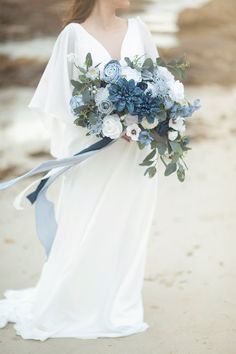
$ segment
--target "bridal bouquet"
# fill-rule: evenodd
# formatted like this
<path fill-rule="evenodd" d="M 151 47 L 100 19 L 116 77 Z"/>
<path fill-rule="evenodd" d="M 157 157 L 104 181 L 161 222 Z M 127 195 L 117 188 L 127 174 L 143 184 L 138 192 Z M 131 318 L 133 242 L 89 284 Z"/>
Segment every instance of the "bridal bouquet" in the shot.
<path fill-rule="evenodd" d="M 110 60 L 104 64 L 100 63 L 94 66 L 91 53 L 88 53 L 83 66 L 79 66 L 75 54 L 70 53 L 67 58 L 76 66 L 77 76 L 76 80 L 71 80 L 73 90 L 70 105 L 72 113 L 75 117 L 74 123 L 87 129 L 86 135 L 94 134 L 99 137 L 108 137 L 112 139 L 117 139 L 125 134 L 142 149 L 150 144 L 151 150 L 139 166 L 147 166 L 144 174 L 153 177 L 157 170 L 157 164 L 159 157 L 165 166 L 165 177 L 175 172 L 179 180 L 184 182 L 187 166 L 183 158 L 187 151 L 191 149 L 188 145 L 189 139 L 185 134 L 185 119 L 193 114 L 200 106 L 199 98 L 191 103 L 185 98 L 184 87 L 181 80 L 184 76 L 188 64 L 185 57 L 165 63 L 159 56 L 154 62 L 151 58 L 143 58 L 136 55 L 132 61 L 127 57 L 122 60 Z"/>

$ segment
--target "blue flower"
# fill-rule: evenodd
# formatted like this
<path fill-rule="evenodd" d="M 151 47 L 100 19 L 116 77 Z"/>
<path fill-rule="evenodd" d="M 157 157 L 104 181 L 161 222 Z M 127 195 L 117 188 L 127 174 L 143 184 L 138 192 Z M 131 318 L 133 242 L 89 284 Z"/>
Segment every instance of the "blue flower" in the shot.
<path fill-rule="evenodd" d="M 115 84 L 111 84 L 108 88 L 109 92 L 109 96 L 108 99 L 113 103 L 115 107 L 118 112 L 121 112 L 127 110 L 131 115 L 136 109 L 137 105 L 141 104 L 143 92 L 141 88 L 134 83 L 136 82 L 132 79 L 128 81 L 124 78 L 120 78 Z"/>
<path fill-rule="evenodd" d="M 139 134 L 138 140 L 141 141 L 139 142 L 145 145 L 147 145 L 151 143 L 153 139 L 150 135 L 149 132 L 145 131 L 141 131 Z"/>
<path fill-rule="evenodd" d="M 198 109 L 200 108 L 200 100 L 198 99 L 196 99 L 192 104 L 182 105 L 175 103 L 171 108 L 169 114 L 170 118 L 175 119 L 179 117 L 185 117 L 183 118 L 190 117 L 191 117 L 194 112 Z"/>
<path fill-rule="evenodd" d="M 186 136 L 185 135 L 182 139 L 183 145 L 187 146 L 185 145 L 189 144 L 189 138 Z"/>
<path fill-rule="evenodd" d="M 149 123 L 153 123 L 157 114 L 161 111 L 161 99 L 158 97 L 153 97 L 151 92 L 147 90 L 147 92 L 142 94 L 141 98 L 141 102 L 139 103 L 135 107 L 134 114 L 138 115 L 140 121 L 143 117 L 147 116 L 146 117 Z"/>
<path fill-rule="evenodd" d="M 100 115 L 98 115 L 97 120 L 95 124 L 88 123 L 88 128 L 92 134 L 99 134 L 102 130 L 103 119 L 102 118 Z"/>
<path fill-rule="evenodd" d="M 70 100 L 70 105 L 72 114 L 77 115 L 78 115 L 78 112 L 76 112 L 76 109 L 79 108 L 79 107 L 84 105 L 84 102 L 82 98 L 82 95 L 74 95 L 76 96 L 72 96 Z"/>
<path fill-rule="evenodd" d="M 158 124 L 154 129 L 155 129 L 158 135 L 162 136 L 166 134 L 167 134 L 167 132 L 169 128 L 169 120 L 167 119 L 159 123 Z"/>
<path fill-rule="evenodd" d="M 108 83 L 115 83 L 121 76 L 122 67 L 121 66 L 118 60 L 110 60 L 104 67 L 102 75 L 102 80 L 103 80 Z"/>

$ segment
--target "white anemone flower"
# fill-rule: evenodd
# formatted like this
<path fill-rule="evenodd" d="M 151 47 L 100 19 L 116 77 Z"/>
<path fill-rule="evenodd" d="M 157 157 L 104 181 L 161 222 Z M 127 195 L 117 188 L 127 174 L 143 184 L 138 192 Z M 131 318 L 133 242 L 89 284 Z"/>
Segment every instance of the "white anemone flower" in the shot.
<path fill-rule="evenodd" d="M 126 131 L 126 135 L 130 137 L 131 137 L 132 140 L 137 141 L 139 136 L 139 134 L 141 131 L 140 127 L 135 123 L 132 124 L 128 126 L 127 125 Z"/>
<path fill-rule="evenodd" d="M 173 128 L 173 129 L 178 131 L 181 132 L 185 131 L 185 119 L 181 117 L 179 117 L 175 119 L 170 119 L 169 122 L 169 127 Z"/>
<path fill-rule="evenodd" d="M 174 130 L 169 130 L 168 133 L 168 139 L 172 141 L 174 141 L 178 136 L 178 131 Z"/>

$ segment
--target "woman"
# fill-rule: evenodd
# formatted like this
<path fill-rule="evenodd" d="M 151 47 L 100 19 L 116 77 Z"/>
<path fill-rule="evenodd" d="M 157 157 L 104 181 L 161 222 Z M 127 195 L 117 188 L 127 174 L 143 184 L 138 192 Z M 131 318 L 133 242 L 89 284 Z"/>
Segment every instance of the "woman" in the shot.
<path fill-rule="evenodd" d="M 25 339 L 45 340 L 49 338 L 62 337 L 91 338 L 124 336 L 144 331 L 150 326 L 143 319 L 142 290 L 148 237 L 155 208 L 157 188 L 157 177 L 149 178 L 143 175 L 143 167 L 138 165 L 148 153 L 148 146 L 141 150 L 126 135 L 110 146 L 90 157 L 81 164 L 72 168 L 64 174 L 59 197 L 57 201 L 57 232 L 47 261 L 45 261 L 41 275 L 35 287 L 18 290 L 9 290 L 5 292 L 5 298 L 0 301 L 1 328 L 8 322 L 13 322 L 18 335 Z M 70 81 L 74 74 L 73 65 L 68 59 L 68 54 L 76 53 L 82 65 L 87 52 L 91 52 L 95 63 L 106 62 L 112 59 L 123 60 L 125 56 L 146 55 L 155 59 L 158 55 L 154 42 L 146 25 L 139 17 L 129 18 L 127 21 L 116 16 L 116 9 L 129 7 L 129 0 L 75 0 L 69 16 L 55 43 L 50 59 L 31 101 L 29 107 L 38 111 L 50 134 L 51 142 L 51 154 L 58 158 L 71 155 L 101 139 L 94 135 L 86 136 L 83 128 L 75 126 L 68 102 L 71 96 L 71 88 Z"/>

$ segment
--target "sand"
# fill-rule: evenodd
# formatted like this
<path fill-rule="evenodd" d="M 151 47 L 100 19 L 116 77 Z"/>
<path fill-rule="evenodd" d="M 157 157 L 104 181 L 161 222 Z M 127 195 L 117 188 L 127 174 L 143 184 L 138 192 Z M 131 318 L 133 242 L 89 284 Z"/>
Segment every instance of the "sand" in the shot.
<path fill-rule="evenodd" d="M 2 354 L 41 353 L 76 354 L 80 353 L 113 354 L 117 353 L 158 354 L 236 354 L 236 284 L 235 279 L 236 259 L 235 254 L 236 240 L 235 235 L 236 221 L 235 217 L 236 199 L 235 180 L 236 176 L 235 147 L 236 124 L 235 115 L 235 106 L 236 88 L 230 89 L 213 86 L 205 86 L 200 89 L 196 87 L 188 87 L 189 97 L 201 97 L 203 107 L 188 124 L 188 130 L 191 136 L 191 151 L 186 159 L 189 169 L 186 180 L 182 185 L 175 176 L 163 177 L 163 167 L 159 171 L 159 191 L 157 207 L 150 236 L 143 291 L 145 319 L 151 327 L 145 332 L 121 338 L 111 339 L 103 338 L 95 340 L 69 339 L 50 339 L 42 343 L 32 340 L 24 340 L 16 335 L 11 323 L 0 331 Z M 25 202 L 26 210 L 15 211 L 11 203 L 15 194 L 28 184 L 26 180 L 20 185 L 1 193 L 0 238 L 0 258 L 1 296 L 5 289 L 14 289 L 33 286 L 39 277 L 44 259 L 44 252 L 35 234 L 33 209 Z M 55 185 L 51 195 L 56 194 L 59 185 Z M 35 164 L 36 160 L 31 160 L 30 164 Z"/>

